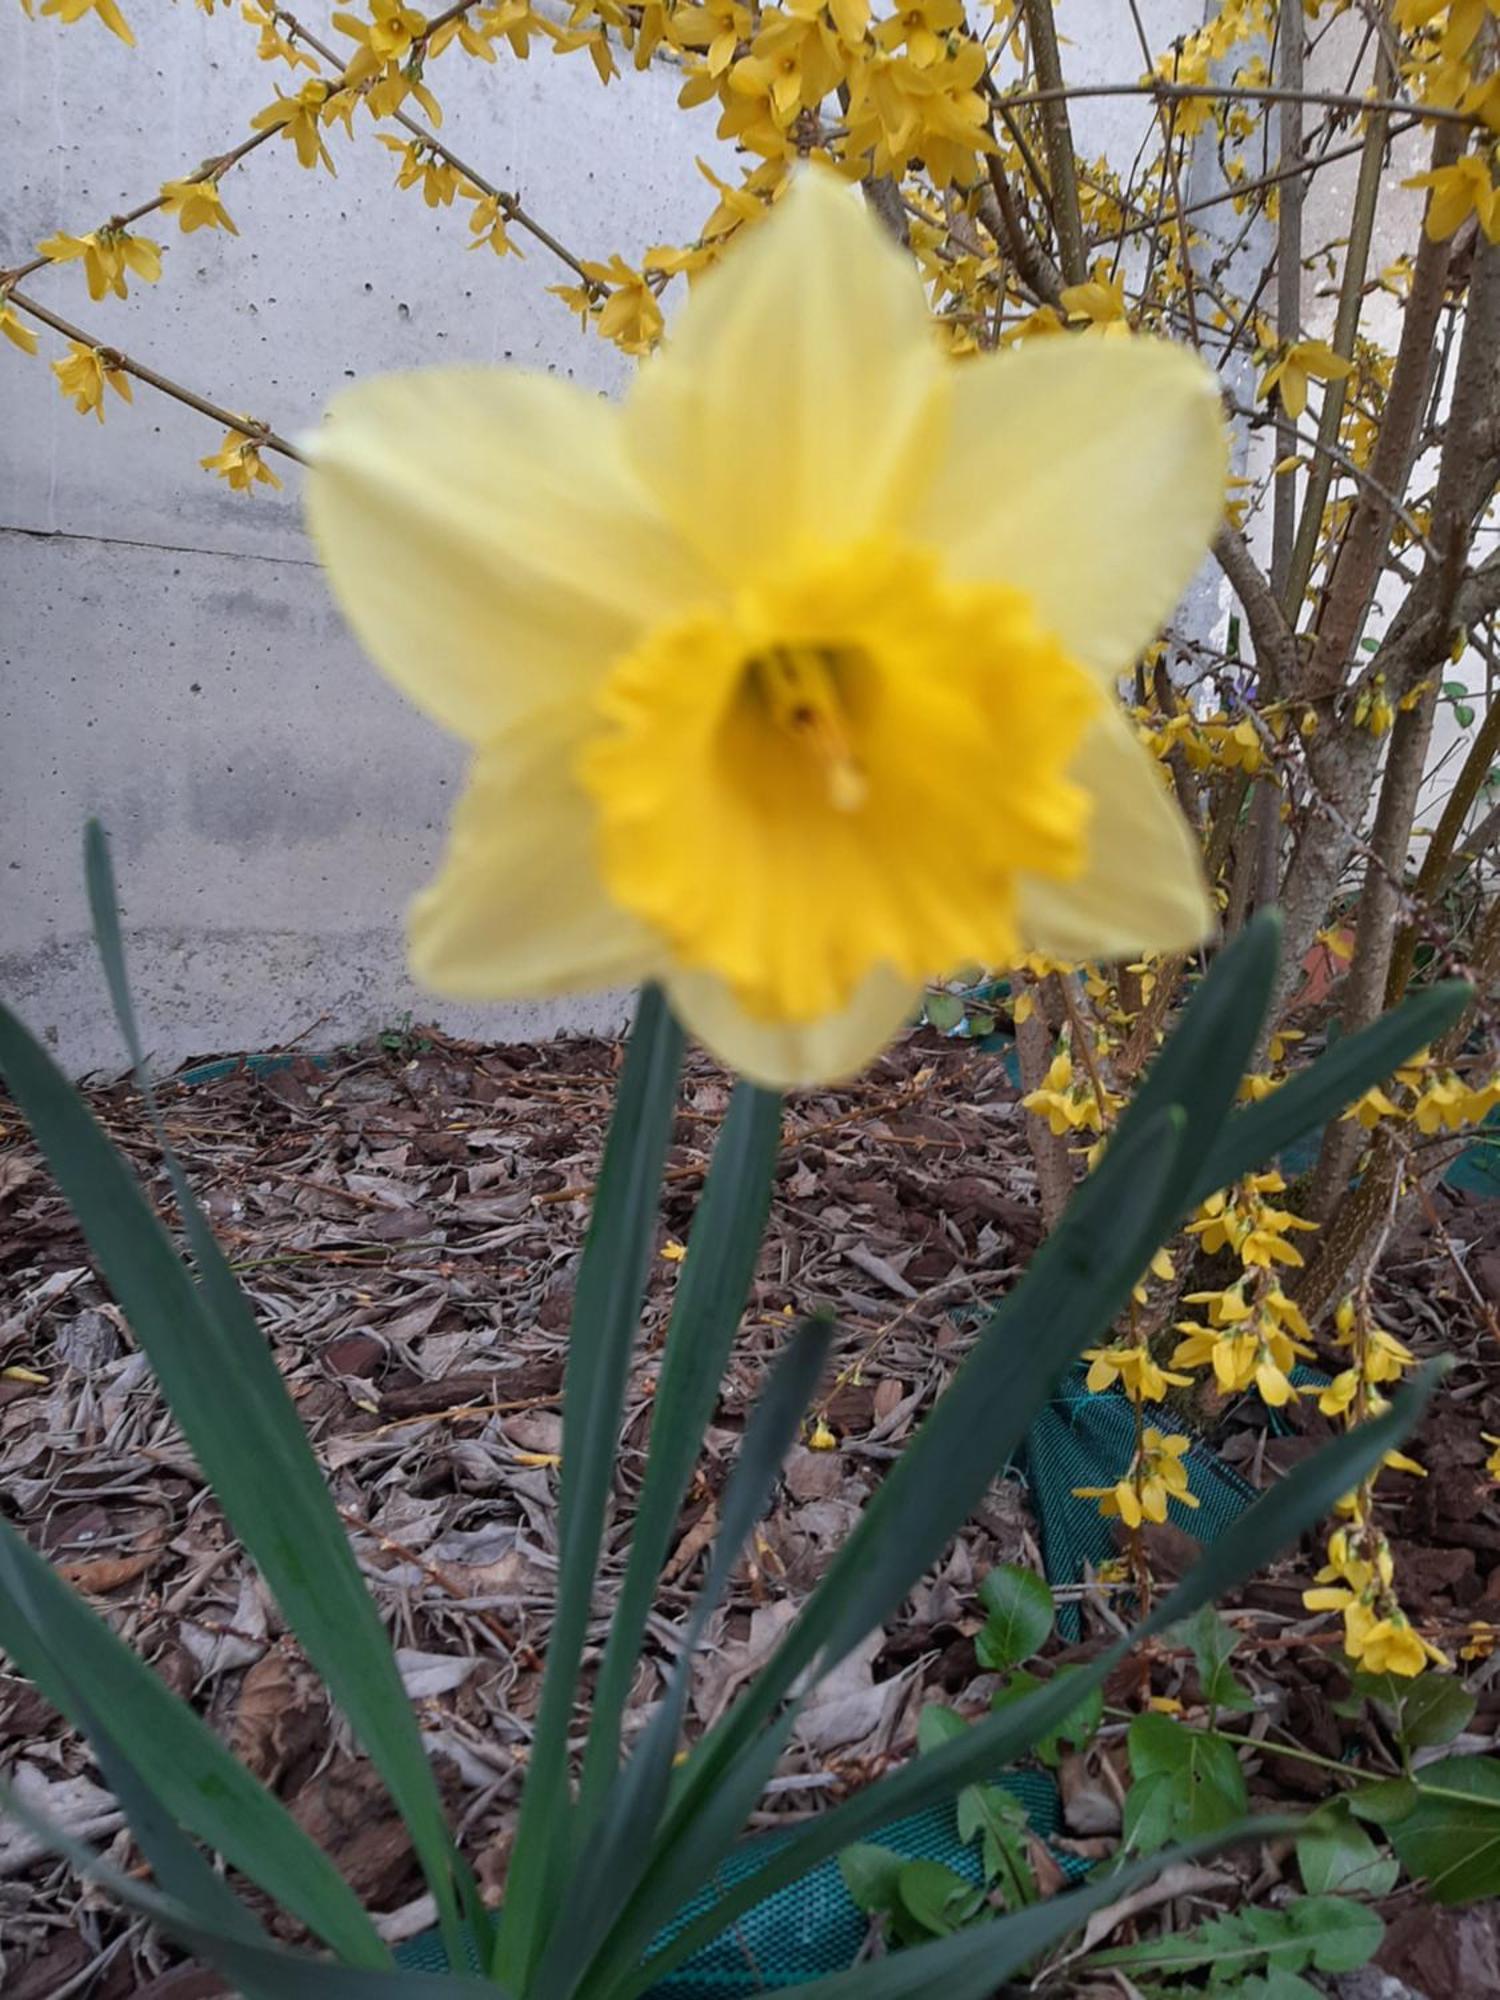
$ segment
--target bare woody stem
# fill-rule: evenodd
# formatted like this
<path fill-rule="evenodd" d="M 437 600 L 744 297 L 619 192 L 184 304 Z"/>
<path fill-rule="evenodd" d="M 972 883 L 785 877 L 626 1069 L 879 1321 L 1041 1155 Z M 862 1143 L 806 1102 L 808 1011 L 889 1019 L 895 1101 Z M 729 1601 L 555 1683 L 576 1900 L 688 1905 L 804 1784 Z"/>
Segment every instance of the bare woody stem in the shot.
<path fill-rule="evenodd" d="M 1289 177 L 1281 197 L 1276 250 L 1276 331 L 1283 349 L 1295 343 L 1300 337 L 1303 239 L 1302 223 L 1305 179 L 1295 170 L 1301 166 L 1303 145 L 1301 90 L 1305 50 L 1301 5 L 1282 6 L 1278 13 L 1279 71 L 1286 94 L 1278 100 L 1279 164 Z M 1271 585 L 1289 622 L 1295 624 L 1295 606 L 1288 601 L 1287 590 L 1295 531 L 1295 485 L 1289 477 L 1276 477 L 1273 483 L 1273 527 Z M 1279 463 L 1294 453 L 1297 427 L 1278 393 L 1276 446 Z"/>
<path fill-rule="evenodd" d="M 1306 693 L 1314 697 L 1331 694 L 1343 684 L 1358 635 L 1364 623 L 1387 546 L 1393 510 L 1386 495 L 1402 493 L 1410 475 L 1430 374 L 1430 363 L 1447 281 L 1451 244 L 1435 242 L 1424 233 L 1419 244 L 1394 372 L 1369 470 L 1332 573 L 1309 665 Z M 1451 126 L 1442 126 L 1433 137 L 1432 168 L 1452 165 L 1462 148 L 1462 135 Z"/>
<path fill-rule="evenodd" d="M 1038 1191 L 1044 1224 L 1049 1231 L 1055 1227 L 1073 1194 L 1073 1172 L 1066 1143 L 1060 1135 L 1053 1133 L 1046 1119 L 1030 1109 L 1025 1113 L 1027 1138 L 1037 1175 Z M 1046 1009 L 1048 981 L 1034 981 L 1025 989 L 1032 998 L 1031 1010 L 1016 1022 L 1016 1045 L 1022 1092 L 1025 1096 L 1043 1087 L 1052 1058 L 1055 1024 L 1049 1020 Z"/>
<path fill-rule="evenodd" d="M 1250 195 L 1283 185 L 1295 177 L 1311 176 L 1337 160 L 1362 152 L 1364 141 L 1359 141 L 1305 155 L 1296 166 L 1288 169 L 1277 168 L 1259 176 L 1238 182 L 1224 191 L 1188 204 L 1181 211 L 1181 217 L 1191 217 L 1225 205 L 1246 200 Z M 1109 233 L 1108 242 L 1119 242 L 1133 236 L 1161 230 L 1161 217 L 1149 216 L 1129 223 Z M 1412 118 L 1391 127 L 1387 137 L 1395 139 L 1416 128 L 1421 121 Z"/>
<path fill-rule="evenodd" d="M 1363 142 L 1331 347 L 1345 360 L 1353 358 L 1389 129 L 1389 115 L 1384 109 L 1372 113 Z M 1318 429 L 1319 450 L 1315 453 L 1291 559 L 1282 594 L 1289 621 L 1295 626 L 1312 571 L 1335 466 L 1330 450 L 1336 446 L 1347 393 L 1345 378 L 1325 383 Z M 1377 59 L 1377 85 L 1389 75 L 1384 52 Z"/>
<path fill-rule="evenodd" d="M 1042 107 L 1060 101 L 1128 97 L 1151 97 L 1163 100 L 1204 100 L 1279 103 L 1288 101 L 1362 114 L 1374 111 L 1398 111 L 1416 115 L 1424 122 L 1474 128 L 1483 125 L 1483 114 L 1418 102 L 1410 98 L 1312 90 L 1284 85 L 1186 84 L 1159 79 L 1135 82 L 1067 84 L 1059 78 L 1055 83 L 1044 83 L 1032 90 L 1006 93 L 1002 101 L 1007 108 Z M 1032 11 L 1028 0 L 1028 26 Z"/>
<path fill-rule="evenodd" d="M 303 464 L 303 455 L 288 441 L 267 426 L 209 400 L 127 354 L 109 342 L 98 339 L 29 297 L 11 289 L 8 294 L 9 304 L 76 343 L 99 353 L 108 365 L 248 439 L 255 447 L 272 451 Z"/>
<path fill-rule="evenodd" d="M 1500 749 L 1500 699 L 1491 702 L 1472 741 L 1462 767 L 1431 838 L 1414 885 L 1414 899 L 1423 905 L 1440 894 L 1467 818 Z M 1388 973 L 1385 1000 L 1386 1008 L 1398 1004 L 1404 993 L 1414 964 L 1417 944 L 1417 927 L 1408 921 L 1397 936 Z"/>
<path fill-rule="evenodd" d="M 590 291 L 604 297 L 610 289 L 589 275 L 583 263 L 525 209 L 515 194 L 500 188 L 460 157 L 418 121 L 397 108 L 391 120 L 413 135 L 425 149 L 450 166 L 478 189 L 481 194 L 496 201 L 508 220 L 531 236 L 581 278 Z M 289 34 L 309 48 L 340 74 L 345 66 L 339 54 L 290 13 L 277 8 L 274 17 L 285 24 Z M 449 10 L 450 15 L 465 11 L 456 7 Z"/>
<path fill-rule="evenodd" d="M 276 135 L 277 127 L 259 131 L 228 151 L 200 162 L 192 171 L 181 178 L 194 182 L 216 181 L 229 169 Z M 163 192 L 132 209 L 109 217 L 109 226 L 126 228 L 163 209 L 170 197 Z M 6 286 L 20 281 L 57 261 L 49 255 L 37 255 L 11 271 L 0 273 L 0 279 Z"/>
<path fill-rule="evenodd" d="M 1067 107 L 1068 90 L 1063 79 L 1051 0 L 1024 0 L 1034 68 L 1041 87 L 1033 100 L 1040 106 L 1062 274 L 1067 285 L 1084 284 L 1088 275 L 1074 151 Z"/>

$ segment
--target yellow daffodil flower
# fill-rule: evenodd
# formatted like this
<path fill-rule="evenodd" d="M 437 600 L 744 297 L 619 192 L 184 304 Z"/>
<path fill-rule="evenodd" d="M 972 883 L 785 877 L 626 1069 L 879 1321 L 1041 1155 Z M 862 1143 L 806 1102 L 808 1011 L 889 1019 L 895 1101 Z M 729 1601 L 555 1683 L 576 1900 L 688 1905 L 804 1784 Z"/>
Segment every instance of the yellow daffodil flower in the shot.
<path fill-rule="evenodd" d="M 371 655 L 418 704 L 477 747 L 444 869 L 411 916 L 412 963 L 425 983 L 457 996 L 498 999 L 659 979 L 683 1021 L 725 1062 L 764 1084 L 787 1085 L 852 1075 L 914 1014 L 928 978 L 958 964 L 1011 964 L 1030 948 L 1073 962 L 1189 948 L 1212 924 L 1194 841 L 1155 763 L 1117 708 L 1112 690 L 1192 575 L 1222 512 L 1225 444 L 1214 380 L 1190 354 L 1155 342 L 1064 339 L 952 365 L 941 355 L 916 272 L 840 182 L 812 171 L 692 292 L 663 354 L 644 363 L 622 408 L 551 379 L 475 367 L 382 378 L 347 392 L 310 445 L 309 516 L 336 594 Z"/>

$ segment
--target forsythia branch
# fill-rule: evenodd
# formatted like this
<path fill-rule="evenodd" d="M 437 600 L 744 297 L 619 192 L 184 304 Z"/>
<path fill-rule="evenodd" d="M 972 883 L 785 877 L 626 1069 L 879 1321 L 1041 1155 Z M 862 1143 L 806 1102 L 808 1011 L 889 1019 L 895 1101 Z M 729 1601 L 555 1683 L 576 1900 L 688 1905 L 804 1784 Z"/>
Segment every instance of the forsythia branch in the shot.
<path fill-rule="evenodd" d="M 98 339 L 12 287 L 7 294 L 7 303 L 72 341 L 105 357 L 110 367 L 191 408 L 249 439 L 258 448 L 268 449 L 300 463 L 305 462 L 295 446 L 267 426 L 243 416 L 204 397 L 128 355 L 109 342 Z"/>

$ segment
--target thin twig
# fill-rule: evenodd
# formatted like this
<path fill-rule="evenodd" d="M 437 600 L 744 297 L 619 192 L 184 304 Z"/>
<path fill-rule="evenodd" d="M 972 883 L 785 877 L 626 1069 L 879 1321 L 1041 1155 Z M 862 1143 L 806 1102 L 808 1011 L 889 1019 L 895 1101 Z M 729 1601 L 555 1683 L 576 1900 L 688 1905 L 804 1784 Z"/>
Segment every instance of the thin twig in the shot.
<path fill-rule="evenodd" d="M 108 365 L 249 439 L 258 448 L 270 450 L 297 462 L 306 463 L 296 447 L 266 425 L 205 398 L 131 356 L 109 342 L 97 338 L 23 294 L 11 289 L 7 303 L 80 345 L 98 353 Z"/>

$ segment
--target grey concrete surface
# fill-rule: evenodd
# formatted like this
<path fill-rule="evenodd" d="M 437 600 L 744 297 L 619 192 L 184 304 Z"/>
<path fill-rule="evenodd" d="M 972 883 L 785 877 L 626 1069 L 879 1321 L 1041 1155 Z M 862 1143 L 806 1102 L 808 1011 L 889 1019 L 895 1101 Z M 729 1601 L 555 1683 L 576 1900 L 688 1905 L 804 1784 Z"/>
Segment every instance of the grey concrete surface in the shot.
<path fill-rule="evenodd" d="M 462 757 L 367 669 L 333 611 L 301 530 L 295 467 L 280 494 L 235 495 L 197 464 L 219 441 L 207 420 L 138 388 L 132 408 L 110 400 L 104 427 L 66 405 L 45 365 L 63 345 L 49 336 L 35 361 L 0 345 L 0 989 L 76 1071 L 119 1066 L 119 1042 L 89 947 L 79 857 L 82 820 L 98 812 L 114 834 L 132 977 L 159 1062 L 303 1038 L 317 1048 L 415 1014 L 456 1032 L 508 1037 L 621 1024 L 625 995 L 525 1008 L 457 1008 L 414 990 L 402 962 L 399 910 L 435 864 Z M 357 141 L 330 133 L 338 179 L 304 171 L 278 139 L 224 180 L 239 237 L 143 224 L 166 247 L 162 283 L 91 303 L 76 265 L 39 273 L 30 283 L 53 309 L 212 398 L 296 435 L 345 381 L 377 370 L 449 360 L 503 361 L 562 372 L 609 393 L 624 382 L 628 363 L 577 325 L 545 288 L 567 274 L 537 245 L 522 260 L 468 252 L 463 206 L 435 211 L 393 185 L 394 161 L 361 120 Z M 0 267 L 58 228 L 85 231 L 243 135 L 252 112 L 298 80 L 254 58 L 254 37 L 233 11 L 210 18 L 163 0 L 129 0 L 140 45 L 132 52 L 99 27 L 0 14 Z M 527 64 L 446 58 L 433 69 L 448 144 L 523 198 L 566 245 L 597 258 L 691 236 L 714 203 L 691 157 L 721 158 L 708 106 L 691 131 L 673 103 L 680 78 L 665 66 L 601 89 L 585 56 L 560 61 L 539 50 Z M 1134 74 L 1133 29 L 1080 0 L 1075 61 L 1080 77 Z M 1152 116 L 1138 100 L 1096 100 L 1080 110 L 1080 144 L 1128 160 Z M 1158 46 L 1201 11 L 1201 0 L 1145 0 L 1146 27 Z M 326 24 L 332 0 L 313 0 L 309 20 Z"/>
<path fill-rule="evenodd" d="M 295 467 L 280 494 L 234 495 L 197 463 L 220 439 L 208 420 L 139 388 L 131 408 L 112 399 L 104 427 L 65 404 L 46 365 L 63 344 L 47 335 L 36 359 L 0 352 L 0 990 L 75 1072 L 120 1066 L 120 1046 L 89 945 L 79 858 L 82 820 L 96 811 L 114 835 L 131 968 L 149 1038 L 162 1064 L 291 1039 L 325 1046 L 413 1015 L 457 1032 L 506 1038 L 620 1026 L 628 997 L 491 1009 L 451 1006 L 415 990 L 402 963 L 400 911 L 435 865 L 463 754 L 371 672 L 336 616 L 300 526 Z M 466 207 L 433 210 L 393 185 L 394 159 L 361 123 L 356 142 L 332 132 L 338 179 L 304 172 L 281 140 L 264 147 L 223 184 L 240 237 L 143 224 L 166 247 L 161 284 L 93 303 L 76 265 L 36 274 L 35 294 L 73 321 L 218 401 L 296 434 L 344 382 L 368 372 L 445 360 L 511 361 L 617 390 L 628 366 L 544 289 L 568 274 L 536 245 L 523 260 L 467 251 Z M 287 72 L 255 61 L 253 36 L 236 16 L 133 0 L 134 52 L 97 27 L 0 14 L 0 268 L 59 227 L 85 231 L 238 138 Z M 453 148 L 520 193 L 562 240 L 590 257 L 692 234 L 714 201 L 681 139 L 670 71 L 599 87 L 586 57 L 563 62 L 541 53 L 526 65 L 448 58 L 434 70 Z"/>
<path fill-rule="evenodd" d="M 140 388 L 131 408 L 110 398 L 104 427 L 65 404 L 46 365 L 63 346 L 49 335 L 35 360 L 0 342 L 0 987 L 75 1071 L 119 1066 L 119 1043 L 89 951 L 79 855 L 83 818 L 98 812 L 114 833 L 133 978 L 160 1062 L 302 1037 L 315 1048 L 415 1015 L 459 1032 L 504 1037 L 620 1025 L 625 995 L 528 1008 L 457 1008 L 415 991 L 402 963 L 400 910 L 434 867 L 463 756 L 368 669 L 334 612 L 300 525 L 296 468 L 280 494 L 235 495 L 197 464 L 220 440 L 211 422 Z M 468 252 L 464 207 L 432 209 L 393 185 L 394 160 L 362 120 L 355 141 L 330 133 L 338 179 L 299 169 L 288 144 L 272 141 L 223 183 L 240 237 L 143 224 L 166 247 L 162 283 L 92 303 L 77 265 L 37 273 L 30 286 L 60 313 L 211 397 L 296 435 L 346 381 L 374 371 L 446 360 L 490 360 L 552 370 L 615 393 L 630 365 L 575 323 L 546 287 L 568 274 L 535 244 L 523 260 Z M 254 59 L 254 37 L 234 12 L 127 0 L 140 40 L 133 52 L 90 20 L 72 27 L 0 9 L 0 268 L 60 227 L 83 232 L 244 135 L 252 112 L 297 80 Z M 720 160 L 711 105 L 690 125 L 673 104 L 679 77 L 664 65 L 601 90 L 587 59 L 538 53 L 526 64 L 445 58 L 433 69 L 450 145 L 524 200 L 573 249 L 598 258 L 692 236 L 714 202 L 691 156 Z M 1077 81 L 1131 78 L 1143 67 L 1129 14 L 1109 0 L 1066 0 L 1060 17 Z M 1079 150 L 1127 166 L 1155 114 L 1143 99 L 1089 99 L 1074 107 Z M 1144 27 L 1154 48 L 1202 17 L 1203 0 L 1144 0 Z M 1209 637 L 1223 613 L 1219 578 L 1209 569 L 1187 615 L 1195 637 Z M 1328 200 L 1346 196 L 1351 163 L 1314 198 L 1309 240 L 1332 233 Z M 1309 275 L 1309 320 L 1320 329 L 1328 310 L 1316 267 Z M 334 0 L 314 0 L 309 18 L 325 25 Z"/>

